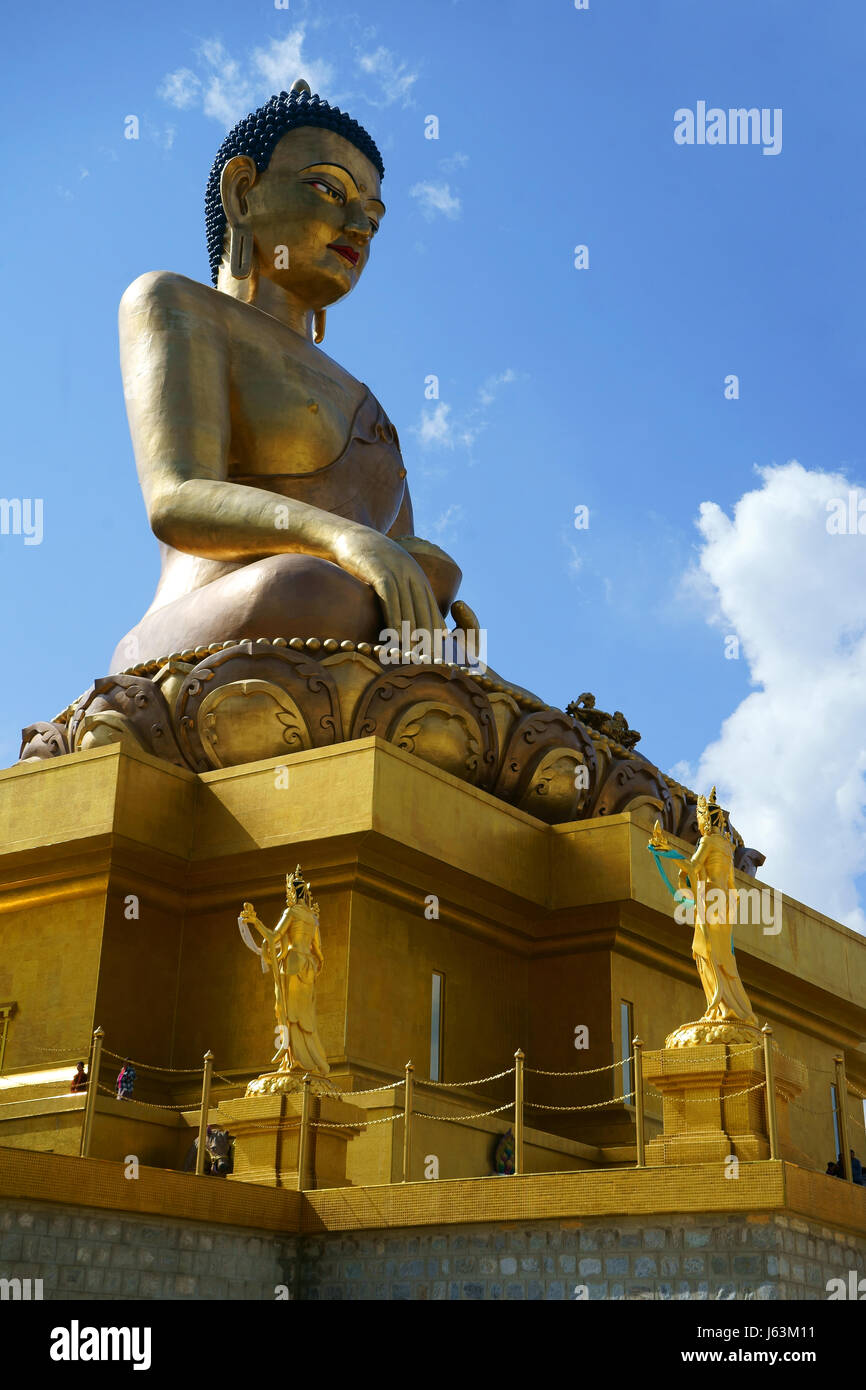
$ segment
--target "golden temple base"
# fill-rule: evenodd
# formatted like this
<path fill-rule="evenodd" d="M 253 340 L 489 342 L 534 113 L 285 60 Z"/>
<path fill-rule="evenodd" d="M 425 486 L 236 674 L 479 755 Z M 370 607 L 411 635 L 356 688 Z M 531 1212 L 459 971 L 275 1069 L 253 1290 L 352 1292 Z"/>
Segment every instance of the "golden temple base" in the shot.
<path fill-rule="evenodd" d="M 113 745 L 0 772 L 0 1015 L 0 1051 L 0 1148 L 79 1154 L 84 1098 L 67 1090 L 97 1024 L 106 1030 L 100 1084 L 110 1090 L 125 1053 L 142 1062 L 132 1102 L 97 1095 L 91 1157 L 121 1164 L 129 1153 L 156 1170 L 182 1169 L 198 1127 L 204 1051 L 213 1052 L 217 1071 L 207 1122 L 235 1130 L 214 1107 L 243 1098 L 248 1084 L 274 1065 L 273 987 L 239 937 L 238 905 L 252 897 L 266 920 L 276 920 L 285 902 L 285 874 L 301 859 L 321 902 L 326 966 L 316 987 L 319 1034 L 345 1104 L 360 1106 L 368 1127 L 344 1146 L 348 1180 L 356 1188 L 400 1183 L 403 1174 L 402 1079 L 407 1059 L 417 1065 L 409 1179 L 421 1181 L 437 1162 L 440 1182 L 491 1173 L 496 1142 L 513 1121 L 508 1111 L 472 1118 L 511 1099 L 511 1080 L 445 1090 L 425 1085 L 431 1046 L 431 975 L 446 975 L 442 1078 L 450 1082 L 501 1074 L 521 1045 L 529 1066 L 526 1164 L 528 1173 L 616 1167 L 635 1162 L 635 1114 L 601 1065 L 621 1057 L 621 1005 L 628 1000 L 647 1048 L 696 1057 L 707 1049 L 664 1049 L 665 1036 L 706 1008 L 691 953 L 693 931 L 670 915 L 670 897 L 645 846 L 657 808 L 594 818 L 555 828 L 376 737 L 201 774 Z M 852 1108 L 866 1087 L 866 939 L 787 898 L 778 935 L 747 926 L 736 928 L 737 963 L 759 1018 L 771 1022 L 776 1048 L 807 1063 L 815 1091 L 790 1116 L 795 1162 L 823 1173 L 832 1148 L 831 1087 L 836 1053 L 844 1053 Z M 648 1073 L 645 1134 L 651 1142 L 686 1128 L 662 1119 L 661 1085 Z M 274 1153 L 246 1165 L 273 1183 L 297 1161 Z M 586 1105 L 580 1112 L 533 1109 L 536 1105 Z M 577 1051 L 576 1024 L 587 1036 L 589 1051 Z M 580 1079 L 539 1074 L 572 1071 L 590 1068 Z M 749 1132 L 765 1134 L 762 1112 Z"/>
<path fill-rule="evenodd" d="M 231 1130 L 234 1140 L 234 1170 L 227 1180 L 271 1187 L 302 1189 L 342 1187 L 351 1185 L 346 1175 L 346 1152 L 348 1144 L 364 1127 L 364 1111 L 333 1096 L 310 1097 L 310 1119 L 304 1174 L 299 1173 L 302 1096 L 296 1093 L 248 1097 L 220 1102 L 218 1109 L 218 1123 Z M 319 1128 L 320 1124 L 336 1127 Z"/>
<path fill-rule="evenodd" d="M 763 1056 L 758 1044 L 672 1046 L 644 1055 L 644 1077 L 663 1097 L 663 1133 L 646 1145 L 646 1161 L 649 1166 L 725 1161 L 732 1156 L 744 1161 L 766 1160 L 770 1151 L 766 1113 L 766 1093 Z M 807 1087 L 807 1072 L 801 1063 L 777 1055 L 775 1063 L 776 1100 L 780 1158 L 793 1154 L 789 1131 L 789 1103 Z"/>

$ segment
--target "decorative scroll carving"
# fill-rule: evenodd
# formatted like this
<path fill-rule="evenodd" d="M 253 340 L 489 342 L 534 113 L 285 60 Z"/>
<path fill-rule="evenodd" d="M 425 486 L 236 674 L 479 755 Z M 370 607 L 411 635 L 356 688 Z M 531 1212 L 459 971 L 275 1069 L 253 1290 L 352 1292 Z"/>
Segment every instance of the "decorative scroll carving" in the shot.
<path fill-rule="evenodd" d="M 498 758 L 498 741 L 495 721 L 489 700 L 483 690 L 456 667 L 416 665 L 392 668 L 372 682 L 358 703 L 351 734 L 352 739 L 377 735 L 477 786 L 488 788 L 495 775 Z"/>
<path fill-rule="evenodd" d="M 597 790 L 598 764 L 595 748 L 587 731 L 561 711 L 550 710 L 524 714 L 514 726 L 503 755 L 494 793 L 549 823 L 556 823 L 577 818 Z"/>
<path fill-rule="evenodd" d="M 666 830 L 673 831 L 674 807 L 670 792 L 660 771 L 639 755 L 634 753 L 618 757 L 615 750 L 609 750 L 610 760 L 597 796 L 588 811 L 591 816 L 611 815 L 642 806 L 649 806 Z"/>
<path fill-rule="evenodd" d="M 78 702 L 70 721 L 68 738 L 71 750 L 80 751 L 106 743 L 123 742 L 129 739 L 149 753 L 179 766 L 187 766 L 173 730 L 170 712 L 163 695 L 153 681 L 138 676 L 121 674 L 97 679 L 91 688 Z"/>
<path fill-rule="evenodd" d="M 37 761 L 69 753 L 66 727 L 56 721 L 49 722 L 39 721 L 22 730 L 22 743 L 19 761 Z"/>
<path fill-rule="evenodd" d="M 189 766 L 198 771 L 293 752 L 302 747 L 328 746 L 343 739 L 339 700 L 334 682 L 322 665 L 305 653 L 259 641 L 239 643 L 203 658 L 187 676 L 177 698 L 174 714 L 180 742 Z M 232 687 L 228 695 L 216 696 L 224 687 Z M 225 698 L 232 703 L 220 714 Z"/>

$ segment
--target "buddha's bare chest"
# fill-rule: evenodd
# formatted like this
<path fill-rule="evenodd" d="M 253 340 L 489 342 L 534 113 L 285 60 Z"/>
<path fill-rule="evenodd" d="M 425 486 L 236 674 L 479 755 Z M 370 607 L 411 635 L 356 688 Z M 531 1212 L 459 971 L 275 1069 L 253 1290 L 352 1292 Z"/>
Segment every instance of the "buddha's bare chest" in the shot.
<path fill-rule="evenodd" d="M 251 344 L 242 340 L 231 345 L 229 393 L 231 425 L 229 456 L 230 476 L 247 478 L 312 472 L 333 462 L 343 451 L 358 404 L 364 396 L 364 387 L 343 374 L 335 376 L 327 360 L 287 351 L 278 336 Z"/>

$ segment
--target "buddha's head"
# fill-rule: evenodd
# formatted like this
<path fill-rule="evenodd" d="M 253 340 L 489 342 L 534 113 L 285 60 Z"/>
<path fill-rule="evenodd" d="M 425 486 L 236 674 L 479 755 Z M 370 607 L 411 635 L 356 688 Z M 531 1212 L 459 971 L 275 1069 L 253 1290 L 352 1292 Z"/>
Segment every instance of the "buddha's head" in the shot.
<path fill-rule="evenodd" d="M 380 189 L 384 171 L 380 153 L 367 132 L 345 113 L 310 94 L 307 83 L 299 82 L 238 123 L 223 142 L 213 164 L 206 192 L 206 225 L 213 284 L 241 298 L 255 299 L 257 281 L 263 276 L 281 288 L 301 310 L 317 313 L 351 292 L 368 262 L 370 246 L 384 212 Z M 248 292 L 238 294 L 239 282 L 249 282 Z"/>

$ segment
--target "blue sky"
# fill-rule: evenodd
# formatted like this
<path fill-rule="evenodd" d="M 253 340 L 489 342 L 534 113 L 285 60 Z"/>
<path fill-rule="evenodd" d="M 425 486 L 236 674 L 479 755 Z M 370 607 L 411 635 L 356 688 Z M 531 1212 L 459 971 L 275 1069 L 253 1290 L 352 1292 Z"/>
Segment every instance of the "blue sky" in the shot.
<path fill-rule="evenodd" d="M 767 879 L 827 912 L 862 927 L 864 716 L 861 602 L 866 539 L 825 537 L 825 500 L 864 479 L 863 87 L 865 11 L 855 1 L 737 0 L 716 7 L 687 0 L 592 0 L 586 12 L 566 0 L 305 5 L 153 2 L 145 8 L 104 4 L 19 10 L 11 32 L 3 98 L 8 192 L 3 497 L 44 499 L 43 543 L 0 535 L 0 586 L 7 675 L 0 693 L 0 754 L 14 761 L 21 725 L 52 716 L 105 671 L 115 643 L 149 605 L 159 569 L 129 445 L 117 359 L 116 306 L 125 286 L 144 270 L 164 268 L 207 280 L 202 205 L 209 165 L 229 123 L 301 75 L 368 127 L 384 154 L 387 213 L 362 285 L 328 315 L 327 352 L 372 387 L 400 432 L 420 533 L 444 546 L 464 568 L 462 592 L 488 630 L 490 665 L 560 706 L 587 689 L 643 732 L 641 751 L 666 770 L 717 781 L 747 841 L 768 850 Z M 678 146 L 673 112 L 698 103 L 783 110 L 781 153 L 765 156 L 760 146 Z M 819 870 L 804 851 L 807 807 L 839 849 Z M 428 374 L 440 379 L 440 401 L 424 399 Z M 739 659 L 725 659 L 725 636 L 741 638 Z M 589 268 L 574 269 L 575 245 L 589 247 Z M 589 529 L 574 528 L 575 506 L 589 507 Z M 725 399 L 726 375 L 739 377 L 739 400 Z M 425 116 L 438 116 L 439 140 L 425 139 Z M 124 138 L 126 116 L 138 116 L 140 139 Z"/>

